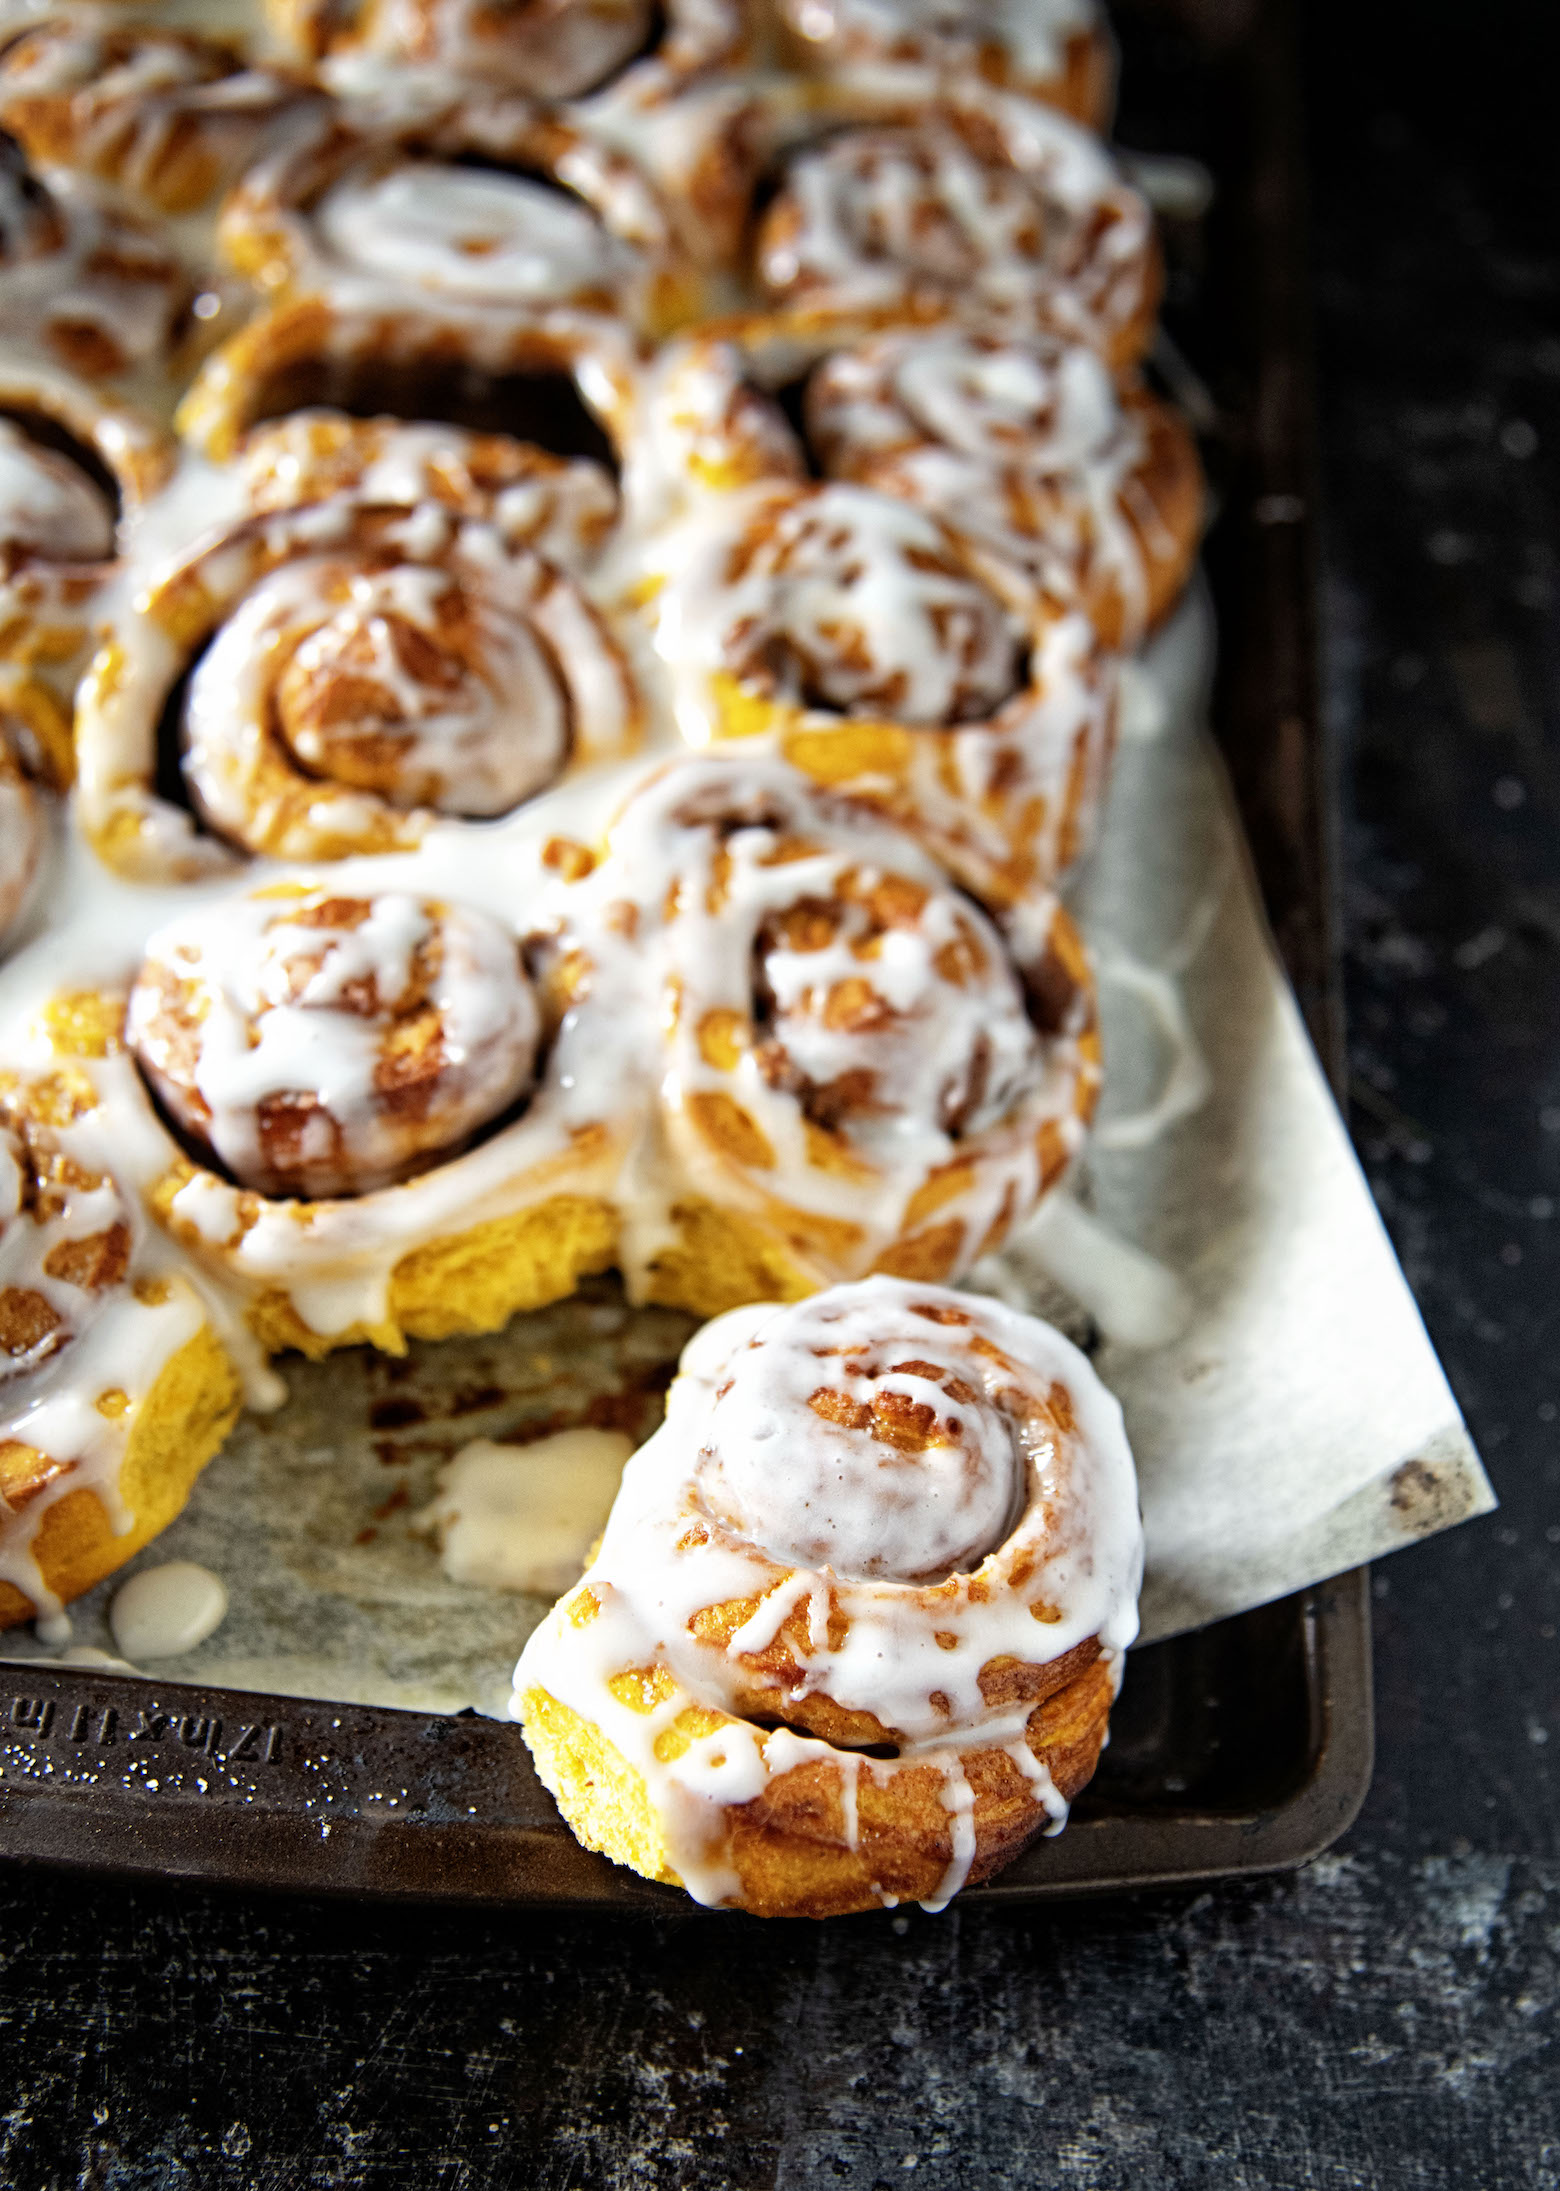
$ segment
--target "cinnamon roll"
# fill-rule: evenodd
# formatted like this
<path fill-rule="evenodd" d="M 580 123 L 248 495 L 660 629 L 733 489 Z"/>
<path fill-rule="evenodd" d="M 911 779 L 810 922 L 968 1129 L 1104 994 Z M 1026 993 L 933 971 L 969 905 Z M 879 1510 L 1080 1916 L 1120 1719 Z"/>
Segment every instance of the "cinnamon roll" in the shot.
<path fill-rule="evenodd" d="M 678 725 L 691 744 L 763 734 L 812 779 L 880 809 L 910 829 L 981 899 L 1003 906 L 1045 888 L 1080 854 L 1091 834 L 1115 733 L 1115 667 L 1085 615 L 1035 588 L 1030 578 L 926 511 L 854 483 L 762 485 L 713 499 L 656 545 L 658 588 L 649 603 L 657 647 L 670 674 Z"/>
<path fill-rule="evenodd" d="M 181 265 L 146 227 L 100 205 L 80 179 L 60 172 L 48 184 L 32 171 L 15 139 L 0 133 L 0 341 L 29 343 L 72 372 L 96 380 L 165 361 L 191 299 L 191 284 Z"/>
<path fill-rule="evenodd" d="M 591 931 L 550 906 L 548 854 L 518 891 L 537 921 L 527 937 L 474 903 L 436 899 L 363 873 L 328 886 L 292 882 L 192 906 L 151 939 L 126 993 L 109 984 L 91 994 L 89 1021 L 129 1047 L 142 1076 L 121 1120 L 125 1141 L 141 1152 L 140 1193 L 170 1235 L 234 1301 L 265 1348 L 295 1347 L 314 1355 L 361 1341 L 402 1353 L 408 1337 L 497 1330 L 516 1312 L 563 1296 L 617 1257 L 617 1178 L 640 1127 L 644 1094 L 618 960 Z M 67 1049 L 74 1015 L 61 1013 Z"/>
<path fill-rule="evenodd" d="M 119 1175 L 116 1084 L 130 1069 L 121 1061 L 28 1074 L 0 1073 L 0 1627 L 51 1613 L 121 1565 L 172 1519 L 236 1418 L 241 1397 L 237 1373 L 193 1286 L 170 1271 L 129 1187 Z"/>
<path fill-rule="evenodd" d="M 602 1541 L 583 1579 L 532 1635 L 517 1665 L 512 1703 L 542 1778 L 580 1841 L 644 1876 L 684 1887 L 697 1901 L 772 1916 L 826 1917 L 916 1898 L 936 1909 L 1065 1822 L 1069 1804 L 1094 1772 L 1136 1621 L 1143 1552 L 1133 1468 L 1119 1409 L 1080 1353 L 1048 1325 L 987 1300 L 879 1276 L 791 1306 L 739 1309 L 706 1328 L 687 1347 L 662 1427 L 629 1462 Z"/>
<path fill-rule="evenodd" d="M 609 835 L 609 855 L 590 882 L 604 909 L 628 903 L 635 949 L 652 967 L 638 978 L 659 1021 L 660 1163 L 649 1175 L 657 1202 L 635 1213 L 629 1247 L 637 1291 L 706 1315 L 750 1299 L 792 1297 L 875 1268 L 934 1279 L 955 1277 L 1002 1237 L 1060 1175 L 1080 1142 L 1097 1095 L 1099 1053 L 1089 972 L 1075 931 L 1054 898 L 1027 907 L 1022 934 L 1006 936 L 901 832 L 813 791 L 783 762 L 747 758 L 675 763 L 633 795 Z"/>
<path fill-rule="evenodd" d="M 651 180 L 632 158 L 553 113 L 513 99 L 467 94 L 407 127 L 374 128 L 341 118 L 298 138 L 251 167 L 224 206 L 219 231 L 223 250 L 236 269 L 270 290 L 390 296 L 406 310 L 420 302 L 469 314 L 475 321 L 566 307 L 624 318 L 654 333 L 691 315 L 702 294 Z"/>
<path fill-rule="evenodd" d="M 1098 0 L 982 0 L 981 6 L 950 5 L 948 0 L 775 0 L 785 59 L 805 71 L 886 70 L 911 71 L 918 82 L 942 83 L 973 79 L 1015 91 L 1059 109 L 1088 127 L 1103 128 L 1108 120 L 1114 85 L 1113 48 Z"/>
<path fill-rule="evenodd" d="M 950 99 L 909 124 L 848 129 L 794 152 L 756 233 L 756 275 L 769 299 L 817 322 L 866 325 L 951 318 L 1002 331 L 1045 329 L 1092 346 L 1117 367 L 1136 360 L 1151 338 L 1161 281 L 1150 211 L 1095 138 L 1049 109 L 1007 95 L 976 102 Z"/>
<path fill-rule="evenodd" d="M 297 860 L 413 848 L 439 815 L 478 820 L 506 814 L 567 773 L 630 751 L 639 736 L 640 704 L 621 651 L 569 572 L 500 529 L 498 491 L 491 520 L 465 517 L 440 498 L 402 507 L 359 502 L 353 493 L 244 520 L 206 540 L 155 580 L 116 623 L 85 677 L 77 707 L 80 823 L 101 857 L 123 874 L 146 880 L 189 879 L 230 865 L 236 849 Z M 568 535 L 567 475 L 534 469 L 508 510 L 512 521 Z M 159 741 L 175 731 L 185 806 L 158 792 Z"/>
<path fill-rule="evenodd" d="M 274 71 L 249 67 L 235 46 L 193 32 L 167 29 L 89 6 L 62 6 L 12 40 L 0 57 L 0 125 L 22 142 L 33 161 L 97 176 L 164 213 L 180 214 L 205 205 L 235 176 L 302 96 L 298 86 Z"/>
<path fill-rule="evenodd" d="M 1061 599 L 1078 598 L 1108 646 L 1130 645 L 1156 626 L 1176 603 L 1196 558 L 1202 519 L 1201 474 L 1194 443 L 1180 416 L 1136 382 L 1120 387 L 1095 352 L 1051 337 L 1000 338 L 947 329 L 889 336 L 825 358 L 807 381 L 805 403 L 810 446 L 825 472 L 901 497 L 1033 572 L 1042 586 Z"/>

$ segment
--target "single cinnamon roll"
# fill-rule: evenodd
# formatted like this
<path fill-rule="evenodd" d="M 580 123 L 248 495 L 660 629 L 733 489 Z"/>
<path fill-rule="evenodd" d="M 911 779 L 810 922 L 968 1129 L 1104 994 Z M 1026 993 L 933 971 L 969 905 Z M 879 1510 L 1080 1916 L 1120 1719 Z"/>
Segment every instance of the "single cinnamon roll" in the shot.
<path fill-rule="evenodd" d="M 191 284 L 182 267 L 147 228 L 100 205 L 80 179 L 61 172 L 48 185 L 32 171 L 15 139 L 0 133 L 0 341 L 30 343 L 72 372 L 95 381 L 166 359 L 191 299 Z"/>
<path fill-rule="evenodd" d="M 948 0 L 775 0 L 786 60 L 805 71 L 888 70 L 912 72 L 916 80 L 937 83 L 974 79 L 1039 99 L 1089 127 L 1103 128 L 1108 121 L 1114 86 L 1113 46 L 1098 0 L 981 0 L 980 6 L 951 5 Z"/>
<path fill-rule="evenodd" d="M 131 21 L 88 7 L 62 6 L 14 39 L 0 56 L 0 124 L 20 141 L 33 161 L 98 176 L 164 213 L 185 213 L 206 204 L 250 160 L 266 137 L 303 97 L 299 87 L 274 71 L 250 68 L 236 48 L 199 34 Z"/>
<path fill-rule="evenodd" d="M 634 949 L 652 963 L 647 1006 L 659 1016 L 663 1215 L 638 1214 L 639 1291 L 705 1315 L 753 1298 L 790 1297 L 874 1269 L 939 1279 L 956 1276 L 1001 1239 L 1061 1174 L 1080 1142 L 1097 1095 L 1099 1053 L 1089 972 L 1075 931 L 1054 898 L 1027 910 L 1022 944 L 1008 940 L 905 834 L 815 792 L 783 762 L 748 758 L 678 762 L 635 793 L 609 834 L 609 856 L 591 882 L 603 900 L 631 904 Z"/>
<path fill-rule="evenodd" d="M 1091 833 L 1114 738 L 1115 669 L 1087 618 L 925 510 L 855 484 L 760 486 L 711 499 L 654 547 L 658 588 L 649 604 L 657 648 L 669 669 L 679 728 L 691 743 L 763 734 L 813 780 L 880 809 L 916 833 L 964 884 L 989 903 L 1008 904 L 1049 885 L 1083 850 Z"/>
<path fill-rule="evenodd" d="M 575 97 L 599 85 L 632 58 L 650 39 L 655 18 L 651 0 L 480 0 L 322 0 L 268 0 L 269 19 L 292 49 L 311 60 L 334 59 L 436 71 L 553 100 Z"/>
<path fill-rule="evenodd" d="M 1118 367 L 1136 360 L 1151 338 L 1161 284 L 1151 216 L 1097 140 L 1047 107 L 995 94 L 984 101 L 948 101 L 919 115 L 913 124 L 853 128 L 795 151 L 757 232 L 756 272 L 769 299 L 821 323 L 878 324 L 951 318 L 1007 332 L 1045 329 L 1088 344 Z"/>
<path fill-rule="evenodd" d="M 315 1356 L 358 1342 L 404 1353 L 408 1338 L 499 1330 L 514 1313 L 571 1294 L 582 1276 L 617 1261 L 622 1170 L 642 1134 L 648 1093 L 643 1064 L 641 970 L 562 880 L 573 864 L 549 842 L 511 862 L 515 901 L 528 909 L 526 933 L 474 903 L 423 895 L 414 869 L 402 887 L 389 886 L 378 863 L 364 863 L 327 886 L 299 881 L 195 903 L 153 939 L 132 978 L 57 998 L 42 1018 L 61 1058 L 134 1055 L 120 1131 L 138 1156 L 141 1199 L 267 1350 L 295 1347 Z"/>
<path fill-rule="evenodd" d="M 402 308 L 463 311 L 477 324 L 566 308 L 619 317 L 653 332 L 690 314 L 702 295 L 653 182 L 626 152 L 527 102 L 467 93 L 407 126 L 378 129 L 340 118 L 295 138 L 250 168 L 223 208 L 219 242 L 234 268 L 273 292 L 285 286 L 361 305 L 365 295 L 391 296 Z"/>
<path fill-rule="evenodd" d="M 541 1776 L 580 1841 L 644 1876 L 684 1887 L 697 1901 L 772 1916 L 830 1916 L 915 1898 L 937 1909 L 1064 1823 L 1070 1803 L 1094 1772 L 1136 1621 L 1143 1552 L 1133 1467 L 1119 1408 L 1080 1353 L 1050 1327 L 990 1300 L 879 1276 L 792 1305 L 742 1308 L 708 1326 L 687 1347 L 662 1428 L 629 1462 L 602 1541 L 583 1579 L 531 1636 L 516 1668 L 513 1704 Z"/>
<path fill-rule="evenodd" d="M 118 1177 L 118 1062 L 96 1077 L 78 1066 L 36 1076 L 0 1075 L 0 1627 L 51 1613 L 120 1566 L 171 1520 L 236 1418 L 240 1397 L 238 1376 L 189 1281 L 163 1272 L 134 1192 Z"/>
<path fill-rule="evenodd" d="M 491 521 L 464 518 L 436 496 L 409 507 L 360 503 L 353 494 L 242 521 L 207 540 L 156 579 L 120 619 L 93 661 L 78 698 L 79 819 L 101 857 L 121 872 L 142 879 L 186 879 L 230 865 L 235 849 L 287 858 L 326 859 L 415 847 L 438 816 L 485 819 L 509 812 L 567 772 L 630 751 L 638 736 L 640 704 L 621 652 L 575 580 L 559 565 L 506 537 L 497 519 L 500 490 Z M 559 475 L 536 470 L 531 494 L 510 505 L 511 522 L 570 534 Z M 157 792 L 158 748 L 173 710 L 187 808 Z"/>
<path fill-rule="evenodd" d="M 453 1153 L 532 1086 L 540 1015 L 513 936 L 474 908 L 434 904 L 399 892 L 357 897 L 288 888 L 236 899 L 176 922 L 150 941 L 128 1001 L 126 1037 L 162 1106 L 188 1140 L 245 1186 L 267 1196 L 319 1198 L 362 1193 L 406 1179 Z"/>
<path fill-rule="evenodd" d="M 805 403 L 810 446 L 826 473 L 902 497 L 1033 573 L 1042 587 L 1061 599 L 1078 598 L 1107 645 L 1132 644 L 1162 621 L 1182 592 L 1196 555 L 1202 520 L 1201 474 L 1194 443 L 1179 415 L 1135 382 L 1121 388 L 1095 352 L 1051 337 L 1001 338 L 941 329 L 885 337 L 826 357 L 807 381 Z"/>

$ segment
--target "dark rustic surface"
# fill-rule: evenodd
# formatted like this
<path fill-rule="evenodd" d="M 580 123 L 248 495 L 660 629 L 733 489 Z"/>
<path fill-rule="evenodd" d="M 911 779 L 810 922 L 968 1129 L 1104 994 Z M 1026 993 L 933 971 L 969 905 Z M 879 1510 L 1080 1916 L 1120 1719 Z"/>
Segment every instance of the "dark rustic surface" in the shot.
<path fill-rule="evenodd" d="M 1327 506 L 1325 631 L 1340 794 L 1355 1131 L 1394 1236 L 1506 1503 L 1502 1514 L 1398 1558 L 1377 1574 L 1379 1766 L 1365 1814 L 1334 1854 L 1297 1879 L 1022 1916 L 973 1910 L 806 1929 L 726 1921 L 644 1925 L 321 1908 L 13 1874 L 0 1881 L 0 2183 L 35 2187 L 550 2186 L 984 2185 L 1336 2187 L 1560 2187 L 1560 1359 L 1560 799 L 1556 507 L 1560 497 L 1560 174 L 1553 156 L 1551 10 L 1536 0 L 1320 0 L 1308 11 Z"/>

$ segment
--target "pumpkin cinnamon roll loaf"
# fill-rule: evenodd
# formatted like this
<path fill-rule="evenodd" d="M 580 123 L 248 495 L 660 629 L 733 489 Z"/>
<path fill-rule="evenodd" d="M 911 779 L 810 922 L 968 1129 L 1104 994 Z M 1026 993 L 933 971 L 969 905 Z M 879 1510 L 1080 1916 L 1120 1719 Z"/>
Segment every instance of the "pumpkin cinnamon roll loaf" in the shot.
<path fill-rule="evenodd" d="M 814 791 L 783 762 L 746 757 L 675 763 L 634 795 L 609 835 L 607 856 L 578 889 L 600 929 L 616 923 L 645 964 L 636 976 L 650 1021 L 659 1133 L 654 1165 L 642 1160 L 624 1208 L 624 1255 L 637 1293 L 706 1315 L 751 1299 L 790 1298 L 875 1268 L 943 1280 L 960 1274 L 1036 1204 L 1079 1147 L 1098 1092 L 1099 1053 L 1089 972 L 1075 931 L 1054 898 L 1026 907 L 1021 937 L 1004 933 L 902 832 Z"/>
<path fill-rule="evenodd" d="M 232 1360 L 195 1287 L 181 1275 L 139 1207 L 122 1137 L 130 1064 L 123 1060 L 0 1074 L 0 1625 L 50 1614 L 120 1566 L 172 1520 L 239 1413 L 240 1383 Z"/>
<path fill-rule="evenodd" d="M 687 1347 L 662 1427 L 629 1462 L 604 1535 L 586 1575 L 533 1634 L 516 1668 L 513 1704 L 542 1777 L 580 1841 L 646 1877 L 684 1886 L 698 1901 L 773 1916 L 829 1916 L 914 1898 L 937 1908 L 1060 1825 L 1097 1764 L 1135 1619 L 1143 1553 L 1134 1474 L 1119 1409 L 1079 1352 L 1049 1326 L 985 1299 L 878 1276 L 793 1306 L 738 1309 L 707 1327 Z"/>

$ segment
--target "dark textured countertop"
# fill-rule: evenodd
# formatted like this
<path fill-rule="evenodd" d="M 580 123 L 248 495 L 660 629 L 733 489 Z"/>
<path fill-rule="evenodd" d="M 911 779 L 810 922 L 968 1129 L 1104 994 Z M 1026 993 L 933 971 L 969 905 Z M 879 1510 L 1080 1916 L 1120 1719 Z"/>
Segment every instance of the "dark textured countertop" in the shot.
<path fill-rule="evenodd" d="M 13 1873 L 0 1877 L 0 2182 L 17 2188 L 308 2187 L 958 2185 L 1349 2187 L 1560 2186 L 1560 915 L 1560 569 L 1560 175 L 1553 148 L 1554 12 L 1537 0 L 1318 0 L 1307 10 L 1325 491 L 1324 633 L 1340 824 L 1355 1133 L 1389 1226 L 1505 1503 L 1501 1513 L 1394 1559 L 1376 1574 L 1379 1740 L 1375 1786 L 1354 1829 L 1308 1873 L 1256 1884 L 1019 1914 L 989 1908 L 767 1930 L 747 1920 L 638 1923 L 363 1910 Z"/>

